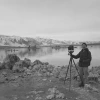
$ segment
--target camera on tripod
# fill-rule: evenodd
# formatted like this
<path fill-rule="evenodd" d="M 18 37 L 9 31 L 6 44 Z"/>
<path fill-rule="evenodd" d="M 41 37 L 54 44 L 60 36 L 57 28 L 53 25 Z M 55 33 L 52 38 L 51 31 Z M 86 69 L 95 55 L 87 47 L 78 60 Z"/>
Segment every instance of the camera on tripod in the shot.
<path fill-rule="evenodd" d="M 69 53 L 73 53 L 74 51 L 74 46 L 73 45 L 69 45 L 68 50 Z"/>

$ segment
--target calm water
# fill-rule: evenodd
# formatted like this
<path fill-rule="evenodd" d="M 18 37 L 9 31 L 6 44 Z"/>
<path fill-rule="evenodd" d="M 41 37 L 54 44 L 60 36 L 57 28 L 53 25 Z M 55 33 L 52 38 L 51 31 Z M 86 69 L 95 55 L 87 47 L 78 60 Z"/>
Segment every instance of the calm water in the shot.
<path fill-rule="evenodd" d="M 13 53 L 18 55 L 21 59 L 28 58 L 32 60 L 30 61 L 33 61 L 37 59 L 44 62 L 49 62 L 49 63 L 54 65 L 57 66 L 62 65 L 60 66 L 67 65 L 68 65 L 69 59 L 71 57 L 69 57 L 67 48 L 55 49 L 56 48 L 47 47 L 43 47 L 45 48 L 35 49 L 30 49 L 30 50 L 26 48 L 18 48 L 4 49 L 0 49 L 0 61 L 2 62 L 4 58 L 5 58 L 7 54 L 13 54 Z M 92 54 L 92 60 L 90 68 L 92 66 L 96 66 L 100 65 L 100 46 L 91 46 L 87 48 L 91 49 L 90 50 Z M 73 54 L 77 54 L 81 49 L 82 48 L 78 47 L 76 48 L 75 49 L 75 50 Z M 76 64 L 78 61 L 76 58 L 75 60 Z"/>

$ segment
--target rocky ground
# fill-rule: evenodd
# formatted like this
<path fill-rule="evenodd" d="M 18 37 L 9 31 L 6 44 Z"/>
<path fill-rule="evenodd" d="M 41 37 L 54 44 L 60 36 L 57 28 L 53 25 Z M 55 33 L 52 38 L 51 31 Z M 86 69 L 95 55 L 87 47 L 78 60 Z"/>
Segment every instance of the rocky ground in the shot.
<path fill-rule="evenodd" d="M 67 66 L 60 66 L 56 67 L 46 62 L 42 62 L 38 60 L 32 62 L 28 59 L 26 58 L 23 60 L 22 60 L 17 56 L 13 54 L 12 55 L 8 55 L 4 60 L 3 63 L 0 63 L 0 100 L 100 100 L 100 67 L 93 67 L 93 68 L 89 70 L 89 74 L 88 81 L 89 79 L 89 84 L 85 85 L 85 87 L 83 88 L 79 88 L 78 86 L 79 80 L 80 82 L 78 75 L 77 77 L 77 73 L 74 66 L 73 68 L 72 66 L 72 72 L 71 87 L 70 85 L 70 81 L 69 74 L 68 72 L 68 76 L 66 79 L 65 85 L 64 83 Z"/>

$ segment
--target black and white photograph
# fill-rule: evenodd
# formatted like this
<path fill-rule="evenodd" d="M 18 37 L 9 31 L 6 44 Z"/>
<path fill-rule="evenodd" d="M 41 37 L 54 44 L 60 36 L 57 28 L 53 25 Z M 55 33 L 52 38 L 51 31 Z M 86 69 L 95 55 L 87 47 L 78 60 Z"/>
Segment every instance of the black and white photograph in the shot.
<path fill-rule="evenodd" d="M 100 100 L 100 0 L 0 0 L 0 100 Z"/>

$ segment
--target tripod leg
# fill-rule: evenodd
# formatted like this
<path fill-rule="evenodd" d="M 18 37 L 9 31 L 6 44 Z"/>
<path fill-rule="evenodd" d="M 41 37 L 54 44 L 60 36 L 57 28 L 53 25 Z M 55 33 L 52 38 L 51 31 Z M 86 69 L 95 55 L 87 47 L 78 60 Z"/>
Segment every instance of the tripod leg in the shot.
<path fill-rule="evenodd" d="M 67 76 L 70 65 L 70 60 L 69 63 L 66 74 L 64 82 L 64 85 L 67 77 Z"/>
<path fill-rule="evenodd" d="M 81 81 L 82 83 L 82 79 L 77 67 L 75 63 L 74 59 L 72 59 L 76 69 Z"/>
<path fill-rule="evenodd" d="M 70 92 L 71 84 L 71 71 L 72 63 L 72 59 L 71 57 L 70 66 L 70 79 L 69 90 Z"/>

